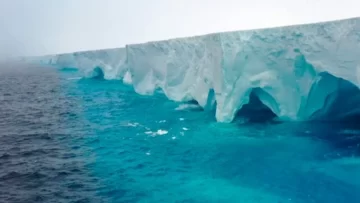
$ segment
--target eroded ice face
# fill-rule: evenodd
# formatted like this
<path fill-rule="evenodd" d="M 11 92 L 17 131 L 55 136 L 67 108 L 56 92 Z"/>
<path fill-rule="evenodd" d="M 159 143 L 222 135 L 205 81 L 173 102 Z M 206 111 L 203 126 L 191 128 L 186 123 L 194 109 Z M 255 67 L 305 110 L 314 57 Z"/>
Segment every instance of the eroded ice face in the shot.
<path fill-rule="evenodd" d="M 28 59 L 26 60 L 68 67 L 75 67 L 83 71 L 85 76 L 94 76 L 94 70 L 101 73 L 104 79 L 122 79 L 125 83 L 133 85 L 135 91 L 140 94 L 152 95 L 159 89 L 170 99 L 176 101 L 195 101 L 202 108 L 216 111 L 216 119 L 221 122 L 231 122 L 240 110 L 251 101 L 251 95 L 257 98 L 261 104 L 273 112 L 277 118 L 284 120 L 302 120 L 332 118 L 342 118 L 359 112 L 359 90 L 360 38 L 357 34 L 360 30 L 360 18 L 324 23 L 258 30 L 221 33 L 189 38 L 177 39 L 133 45 L 129 45 L 124 48 L 74 53 Z"/>

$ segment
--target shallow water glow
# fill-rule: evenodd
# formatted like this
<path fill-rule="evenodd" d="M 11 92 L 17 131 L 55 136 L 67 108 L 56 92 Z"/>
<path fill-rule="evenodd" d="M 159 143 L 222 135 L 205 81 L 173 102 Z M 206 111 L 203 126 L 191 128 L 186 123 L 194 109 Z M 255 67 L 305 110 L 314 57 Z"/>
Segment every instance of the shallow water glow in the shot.
<path fill-rule="evenodd" d="M 333 203 L 360 201 L 360 161 L 359 157 L 360 133 L 359 129 L 349 124 L 331 123 L 302 123 L 298 122 L 270 123 L 266 122 L 248 123 L 237 121 L 229 124 L 217 123 L 212 112 L 199 110 L 195 108 L 178 108 L 185 105 L 169 101 L 161 93 L 150 97 L 137 95 L 130 87 L 124 85 L 119 81 L 110 81 L 94 79 L 76 79 L 78 72 L 49 69 L 42 69 L 36 73 L 22 71 L 12 72 L 1 80 L 1 104 L 0 153 L 0 198 L 9 202 L 187 202 L 315 202 Z"/>

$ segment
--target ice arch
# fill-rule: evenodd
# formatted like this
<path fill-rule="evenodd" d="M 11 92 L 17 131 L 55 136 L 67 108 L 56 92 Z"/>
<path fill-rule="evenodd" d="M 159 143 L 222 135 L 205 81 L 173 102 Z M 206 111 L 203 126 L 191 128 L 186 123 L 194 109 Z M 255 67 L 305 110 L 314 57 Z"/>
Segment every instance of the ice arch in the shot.
<path fill-rule="evenodd" d="M 359 99 L 360 71 L 360 18 L 321 23 L 266 29 L 220 33 L 215 34 L 132 45 L 128 45 L 124 48 L 72 53 L 39 57 L 24 58 L 28 62 L 51 64 L 57 66 L 76 67 L 87 75 L 100 68 L 105 79 L 119 79 L 133 86 L 137 93 L 150 95 L 160 88 L 169 99 L 176 101 L 189 101 L 194 100 L 205 109 L 216 109 L 216 119 L 221 122 L 231 122 L 235 116 L 251 99 L 252 93 L 264 105 L 272 111 L 281 120 L 299 120 L 332 119 L 342 118 L 359 113 L 358 108 Z"/>

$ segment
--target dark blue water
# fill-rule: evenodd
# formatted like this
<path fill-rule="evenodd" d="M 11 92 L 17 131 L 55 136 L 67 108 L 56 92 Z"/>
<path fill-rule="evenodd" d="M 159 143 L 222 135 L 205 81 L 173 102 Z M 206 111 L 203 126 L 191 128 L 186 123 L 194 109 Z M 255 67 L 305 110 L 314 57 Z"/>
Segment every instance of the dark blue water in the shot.
<path fill-rule="evenodd" d="M 260 202 L 285 202 L 318 203 L 360 202 L 360 132 L 356 125 L 329 123 L 260 123 L 242 124 L 238 122 L 227 124 L 215 123 L 213 114 L 169 101 L 161 94 L 148 97 L 135 94 L 132 89 L 117 81 L 107 81 L 99 79 L 80 79 L 76 70 L 3 65 L 0 69 L 0 202 Z"/>

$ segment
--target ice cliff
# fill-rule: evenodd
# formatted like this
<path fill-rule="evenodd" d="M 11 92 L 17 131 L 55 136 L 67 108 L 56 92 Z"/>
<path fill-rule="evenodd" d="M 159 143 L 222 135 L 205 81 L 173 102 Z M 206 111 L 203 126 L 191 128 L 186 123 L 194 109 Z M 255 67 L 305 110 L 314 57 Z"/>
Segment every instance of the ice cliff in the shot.
<path fill-rule="evenodd" d="M 26 58 L 26 61 L 64 67 L 74 67 L 83 71 L 87 76 L 102 73 L 105 79 L 121 79 L 128 84 L 132 84 L 136 92 L 140 94 L 152 94 L 159 87 L 169 99 L 177 101 L 190 101 L 195 100 L 205 109 L 216 109 L 216 119 L 221 122 L 229 122 L 233 120 L 238 110 L 250 102 L 250 95 L 255 96 L 280 119 L 289 120 L 335 119 L 353 115 L 360 113 L 360 96 L 359 92 L 360 78 L 360 18 L 344 20 L 322 23 L 266 29 L 210 34 L 208 35 L 131 45 L 124 48 L 82 52 L 49 56 Z"/>

